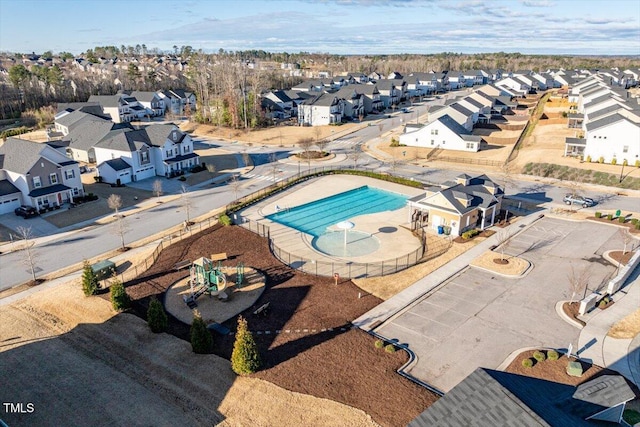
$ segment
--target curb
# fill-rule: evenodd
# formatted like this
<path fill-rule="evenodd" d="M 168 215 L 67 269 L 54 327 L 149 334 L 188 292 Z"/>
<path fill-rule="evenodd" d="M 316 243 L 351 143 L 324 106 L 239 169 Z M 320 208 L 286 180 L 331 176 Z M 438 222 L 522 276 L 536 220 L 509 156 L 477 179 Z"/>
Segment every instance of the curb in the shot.
<path fill-rule="evenodd" d="M 576 328 L 581 330 L 585 327 L 564 313 L 563 307 L 564 304 L 568 302 L 569 301 L 563 300 L 562 301 L 558 301 L 555 306 L 555 310 L 559 317 L 564 321 L 572 326 L 576 327 Z"/>

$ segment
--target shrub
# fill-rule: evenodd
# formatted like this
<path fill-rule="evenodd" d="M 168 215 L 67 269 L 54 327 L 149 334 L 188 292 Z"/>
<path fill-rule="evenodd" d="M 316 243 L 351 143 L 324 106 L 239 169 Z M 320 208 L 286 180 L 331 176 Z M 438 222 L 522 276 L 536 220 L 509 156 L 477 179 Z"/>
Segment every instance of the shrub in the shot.
<path fill-rule="evenodd" d="M 559 355 L 557 351 L 553 350 L 548 350 L 547 353 L 547 359 L 551 361 L 554 361 L 559 359 Z"/>
<path fill-rule="evenodd" d="M 631 218 L 630 221 L 634 226 L 638 224 L 639 220 L 636 218 Z"/>
<path fill-rule="evenodd" d="M 180 181 L 186 181 L 186 177 L 182 176 L 181 176 L 177 179 Z"/>
<path fill-rule="evenodd" d="M 634 165 L 636 166 L 634 167 L 639 167 L 640 169 L 640 159 L 638 160 L 636 160 Z"/>
<path fill-rule="evenodd" d="M 130 307 L 131 302 L 130 298 L 126 292 L 125 288 L 122 282 L 116 278 L 112 283 L 110 287 L 110 299 L 114 310 L 119 311 L 125 310 Z"/>
<path fill-rule="evenodd" d="M 538 362 L 542 362 L 546 360 L 546 356 L 543 352 L 539 351 L 535 351 L 533 354 L 533 356 Z"/>
<path fill-rule="evenodd" d="M 595 218 L 601 218 L 602 214 L 601 212 L 595 212 Z"/>
<path fill-rule="evenodd" d="M 381 340 L 376 340 L 374 344 L 375 348 L 376 348 L 380 349 L 384 347 L 384 342 Z"/>
<path fill-rule="evenodd" d="M 213 344 L 213 339 L 211 334 L 207 328 L 205 323 L 198 312 L 196 313 L 193 320 L 190 330 L 190 339 L 193 352 L 199 354 L 206 354 L 210 352 Z"/>
<path fill-rule="evenodd" d="M 479 234 L 479 231 L 476 229 L 472 229 L 463 233 L 462 236 L 463 239 L 467 240 Z"/>
<path fill-rule="evenodd" d="M 526 368 L 531 368 L 533 365 L 533 361 L 529 358 L 522 360 L 522 366 Z"/>
<path fill-rule="evenodd" d="M 248 329 L 247 321 L 241 316 L 239 316 L 235 342 L 231 357 L 232 370 L 239 375 L 246 375 L 256 372 L 259 368 L 261 363 L 259 354 L 255 342 L 251 333 Z"/>
<path fill-rule="evenodd" d="M 396 350 L 395 346 L 393 344 L 389 344 L 385 346 L 385 351 L 388 353 L 394 353 Z"/>
<path fill-rule="evenodd" d="M 624 223 L 626 222 L 626 218 L 624 216 L 620 216 L 619 218 L 618 216 L 618 222 L 620 223 Z"/>
<path fill-rule="evenodd" d="M 598 307 L 601 309 L 604 309 L 606 307 L 607 303 L 603 300 L 602 300 L 598 303 Z"/>
<path fill-rule="evenodd" d="M 161 302 L 157 298 L 153 297 L 150 301 L 149 306 L 147 313 L 147 318 L 148 324 L 152 332 L 156 333 L 165 332 L 168 327 L 168 318 L 163 306 Z"/>
<path fill-rule="evenodd" d="M 616 165 L 617 163 L 617 159 L 614 157 L 611 161 L 611 165 Z"/>
<path fill-rule="evenodd" d="M 607 217 L 608 220 L 613 220 L 613 216 L 612 214 L 608 214 Z"/>
<path fill-rule="evenodd" d="M 89 296 L 94 295 L 97 291 L 99 284 L 98 278 L 96 274 L 87 260 L 83 261 L 82 286 L 83 292 L 85 296 Z"/>
<path fill-rule="evenodd" d="M 589 163 L 593 162 L 592 161 L 592 159 L 590 155 L 587 156 L 585 161 Z"/>
<path fill-rule="evenodd" d="M 604 163 L 604 157 L 601 156 L 600 158 L 599 156 L 598 163 L 602 163 L 600 164 Z"/>
<path fill-rule="evenodd" d="M 635 229 L 638 230 L 640 230 L 640 222 L 637 222 L 635 225 Z"/>
<path fill-rule="evenodd" d="M 226 214 L 224 214 L 219 217 L 219 221 L 221 225 L 226 226 L 232 225 L 231 224 L 231 218 Z"/>
<path fill-rule="evenodd" d="M 399 145 L 399 140 L 395 138 L 392 138 L 391 140 L 390 147 L 398 147 Z"/>
<path fill-rule="evenodd" d="M 627 159 L 623 159 L 623 161 L 622 165 L 624 166 L 628 166 L 628 161 Z"/>

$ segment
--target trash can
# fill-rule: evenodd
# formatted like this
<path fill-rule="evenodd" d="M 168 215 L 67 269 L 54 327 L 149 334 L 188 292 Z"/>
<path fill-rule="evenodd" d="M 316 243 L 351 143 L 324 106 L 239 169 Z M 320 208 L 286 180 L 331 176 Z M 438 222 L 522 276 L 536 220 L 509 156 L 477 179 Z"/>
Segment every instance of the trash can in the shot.
<path fill-rule="evenodd" d="M 443 234 L 444 232 L 444 227 L 441 225 L 437 227 L 437 230 L 438 234 Z"/>

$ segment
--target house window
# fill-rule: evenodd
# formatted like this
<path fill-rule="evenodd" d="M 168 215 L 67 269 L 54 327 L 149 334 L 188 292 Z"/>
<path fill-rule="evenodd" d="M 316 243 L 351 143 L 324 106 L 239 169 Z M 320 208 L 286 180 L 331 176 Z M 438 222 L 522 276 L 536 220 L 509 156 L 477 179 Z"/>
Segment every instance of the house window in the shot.
<path fill-rule="evenodd" d="M 77 187 L 74 187 L 73 192 L 74 196 L 78 196 L 79 195 L 79 191 Z"/>
<path fill-rule="evenodd" d="M 470 142 L 467 142 L 466 144 L 466 148 L 469 149 L 474 149 L 475 147 L 474 143 Z"/>
<path fill-rule="evenodd" d="M 65 179 L 73 179 L 75 176 L 74 170 L 72 169 L 70 170 L 65 170 Z"/>
<path fill-rule="evenodd" d="M 435 142 L 436 141 L 432 139 L 431 141 L 431 145 L 433 146 Z"/>
<path fill-rule="evenodd" d="M 50 184 L 57 184 L 58 180 L 57 178 L 57 174 L 53 173 L 51 175 L 50 173 L 49 180 Z"/>
<path fill-rule="evenodd" d="M 34 178 L 33 176 L 33 187 L 36 188 L 40 188 L 42 186 L 40 177 L 39 176 L 35 176 Z"/>
<path fill-rule="evenodd" d="M 438 129 L 432 129 L 431 131 L 431 135 L 438 135 Z"/>
<path fill-rule="evenodd" d="M 147 163 L 149 161 L 149 157 L 148 152 L 144 151 L 143 150 L 140 154 L 141 159 L 141 163 Z"/>
<path fill-rule="evenodd" d="M 628 152 L 628 148 L 630 147 L 627 146 L 623 146 L 623 153 L 627 153 Z"/>

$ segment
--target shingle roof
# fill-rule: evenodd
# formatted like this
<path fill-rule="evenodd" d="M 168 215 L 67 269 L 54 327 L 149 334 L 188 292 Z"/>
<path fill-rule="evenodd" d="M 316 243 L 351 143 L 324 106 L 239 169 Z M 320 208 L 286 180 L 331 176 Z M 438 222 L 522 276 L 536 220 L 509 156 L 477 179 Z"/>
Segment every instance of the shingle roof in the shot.
<path fill-rule="evenodd" d="M 48 145 L 16 138 L 9 137 L 0 148 L 0 169 L 4 169 L 10 171 L 22 174 L 26 174 L 41 157 L 41 151 Z"/>
<path fill-rule="evenodd" d="M 59 192 L 71 190 L 71 188 L 65 185 L 61 184 L 57 184 L 45 187 L 41 187 L 33 190 L 27 195 L 30 197 L 40 197 L 45 195 L 57 193 Z"/>
<path fill-rule="evenodd" d="M 132 91 L 130 95 L 136 99 L 137 100 L 143 102 L 152 102 L 154 98 L 154 97 L 158 96 L 156 92 L 146 91 Z"/>
<path fill-rule="evenodd" d="M 104 108 L 116 108 L 120 106 L 119 102 L 121 97 L 127 95 L 119 94 L 114 95 L 91 95 L 87 101 L 92 102 L 98 103 Z"/>
<path fill-rule="evenodd" d="M 122 126 L 115 126 L 113 122 L 108 121 L 88 120 L 73 128 L 65 138 L 65 141 L 69 141 L 69 147 L 73 149 L 88 151 L 111 131 L 118 128 L 122 128 Z"/>
<path fill-rule="evenodd" d="M 323 93 L 314 98 L 306 101 L 303 103 L 306 105 L 325 106 L 329 106 L 334 105 L 337 101 L 335 94 Z"/>
<path fill-rule="evenodd" d="M 452 104 L 451 103 L 450 107 L 463 114 L 468 117 L 473 115 L 473 112 L 456 102 Z"/>
<path fill-rule="evenodd" d="M 144 129 L 152 145 L 159 147 L 163 146 L 168 138 L 174 143 L 181 143 L 187 135 L 174 125 L 162 124 L 155 124 L 148 126 Z"/>
<path fill-rule="evenodd" d="M 0 196 L 3 196 L 11 194 L 19 193 L 22 192 L 9 181 L 5 179 L 4 180 L 0 180 Z"/>
<path fill-rule="evenodd" d="M 625 120 L 630 122 L 637 126 L 637 125 L 618 113 L 601 118 L 597 120 L 591 121 L 586 124 L 586 131 L 590 131 L 604 127 L 612 124 L 617 122 Z"/>
<path fill-rule="evenodd" d="M 125 160 L 121 158 L 116 158 L 118 159 L 114 159 L 108 160 L 104 162 L 108 165 L 115 171 L 125 170 L 132 167 Z"/>
<path fill-rule="evenodd" d="M 95 147 L 107 148 L 119 151 L 123 151 L 132 152 L 136 151 L 145 145 L 150 146 L 152 145 L 145 130 L 131 130 L 123 129 L 109 132 L 106 136 L 95 145 Z"/>
<path fill-rule="evenodd" d="M 587 382 L 577 387 L 529 377 L 488 369 L 478 368 L 449 392 L 411 422 L 408 427 L 424 427 L 428 426 L 449 427 L 469 426 L 484 427 L 504 426 L 531 427 L 551 426 L 556 427 L 580 427 L 613 425 L 611 423 L 594 420 L 587 420 L 587 418 L 603 410 L 631 400 L 636 397 L 621 376 L 603 376 Z"/>
<path fill-rule="evenodd" d="M 441 190 L 439 193 L 443 196 L 454 206 L 454 210 L 460 214 L 463 214 L 477 208 L 485 209 L 497 203 L 496 197 L 502 194 L 503 190 L 492 181 L 485 174 L 469 179 L 469 185 L 457 184 Z M 457 200 L 461 198 L 460 194 L 467 194 L 470 201 L 469 207 L 463 205 Z M 495 195 L 490 193 L 486 187 L 497 187 L 498 189 Z M 424 204 L 430 204 L 425 201 Z"/>

